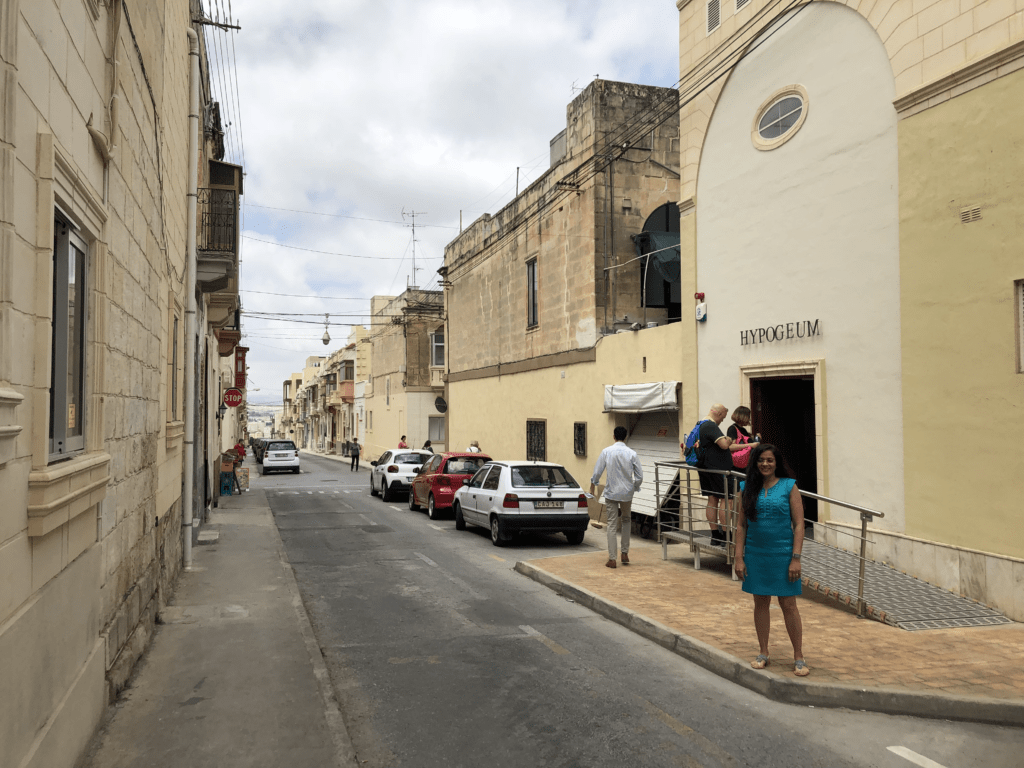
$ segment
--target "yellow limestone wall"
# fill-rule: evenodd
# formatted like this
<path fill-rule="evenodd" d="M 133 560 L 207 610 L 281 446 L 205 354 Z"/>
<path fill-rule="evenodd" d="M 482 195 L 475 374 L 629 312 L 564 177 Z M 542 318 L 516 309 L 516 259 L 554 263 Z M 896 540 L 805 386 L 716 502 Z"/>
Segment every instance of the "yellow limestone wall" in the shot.
<path fill-rule="evenodd" d="M 911 536 L 1024 559 L 1024 527 L 1020 526 L 1024 481 L 1024 453 L 1015 440 L 1024 432 L 1024 374 L 1016 373 L 1014 281 L 1024 279 L 1024 231 L 1021 216 L 1024 198 L 1024 69 L 905 119 L 899 123 L 901 288 L 906 487 L 906 533 Z M 981 206 L 981 220 L 961 224 L 960 208 Z"/>
<path fill-rule="evenodd" d="M 547 421 L 547 460 L 563 464 L 581 484 L 587 485 L 599 452 L 613 442 L 612 431 L 617 424 L 626 425 L 626 416 L 603 413 L 604 385 L 676 380 L 684 381 L 681 413 L 687 414 L 696 406 L 690 400 L 695 390 L 684 383 L 693 380 L 692 368 L 682 362 L 694 358 L 680 355 L 684 337 L 692 332 L 691 324 L 686 321 L 656 328 L 604 337 L 597 342 L 597 361 L 501 376 L 449 383 L 451 410 L 449 425 L 449 444 L 459 449 L 478 439 L 483 451 L 496 459 L 523 459 L 526 455 L 526 420 L 542 419 Z M 578 421 L 587 422 L 587 456 L 576 457 L 573 450 L 573 424 Z M 687 431 L 692 424 L 682 421 L 680 431 Z M 646 374 L 643 370 L 644 356 L 647 364 Z"/>

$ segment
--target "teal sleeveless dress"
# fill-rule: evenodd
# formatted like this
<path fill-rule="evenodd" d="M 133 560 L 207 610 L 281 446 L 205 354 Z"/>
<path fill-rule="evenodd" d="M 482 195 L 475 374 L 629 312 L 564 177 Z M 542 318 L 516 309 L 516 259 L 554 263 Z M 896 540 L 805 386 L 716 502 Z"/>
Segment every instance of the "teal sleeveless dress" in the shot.
<path fill-rule="evenodd" d="M 772 488 L 760 492 L 757 501 L 757 521 L 748 520 L 744 552 L 744 559 L 747 569 L 747 578 L 743 581 L 742 590 L 753 595 L 782 596 L 801 596 L 802 586 L 800 579 L 790 583 L 788 576 L 788 567 L 792 559 L 794 538 L 789 498 L 796 481 L 791 478 L 780 478 Z"/>

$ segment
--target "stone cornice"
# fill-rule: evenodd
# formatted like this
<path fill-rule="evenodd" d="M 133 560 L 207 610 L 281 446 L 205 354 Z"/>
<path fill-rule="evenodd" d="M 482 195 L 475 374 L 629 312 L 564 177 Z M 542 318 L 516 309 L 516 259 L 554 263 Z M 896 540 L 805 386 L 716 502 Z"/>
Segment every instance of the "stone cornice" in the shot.
<path fill-rule="evenodd" d="M 96 505 L 105 497 L 109 478 L 110 455 L 102 452 L 83 456 L 29 474 L 28 535 L 32 537 L 44 536 Z"/>
<path fill-rule="evenodd" d="M 1019 41 L 920 87 L 895 100 L 894 106 L 901 119 L 910 116 L 989 82 L 1018 69 L 1024 68 L 1024 41 Z"/>

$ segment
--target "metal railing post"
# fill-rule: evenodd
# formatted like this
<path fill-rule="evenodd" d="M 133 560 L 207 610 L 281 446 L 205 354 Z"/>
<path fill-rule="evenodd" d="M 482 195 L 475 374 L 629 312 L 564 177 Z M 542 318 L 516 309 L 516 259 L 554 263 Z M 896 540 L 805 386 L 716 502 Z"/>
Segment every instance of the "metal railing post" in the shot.
<path fill-rule="evenodd" d="M 872 515 L 862 511 L 860 515 L 861 523 L 861 538 L 858 588 L 858 618 L 863 618 L 865 605 L 864 596 L 865 573 L 866 557 L 866 543 L 867 523 L 871 519 Z"/>
<path fill-rule="evenodd" d="M 662 527 L 660 512 L 661 511 L 660 492 L 660 484 L 659 467 L 657 463 L 655 465 L 655 481 L 656 503 L 656 521 L 658 532 L 658 540 L 660 541 L 661 537 Z"/>

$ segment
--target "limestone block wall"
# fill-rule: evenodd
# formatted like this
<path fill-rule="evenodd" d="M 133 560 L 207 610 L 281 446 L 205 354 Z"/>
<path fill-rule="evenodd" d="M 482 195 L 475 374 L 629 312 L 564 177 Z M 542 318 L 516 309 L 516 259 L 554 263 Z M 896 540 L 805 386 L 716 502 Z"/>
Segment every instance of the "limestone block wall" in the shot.
<path fill-rule="evenodd" d="M 640 318 L 640 264 L 625 264 L 636 256 L 630 235 L 640 231 L 647 216 L 661 204 L 678 201 L 679 129 L 674 115 L 625 148 L 616 143 L 611 164 L 593 154 L 610 155 L 606 142 L 675 92 L 667 89 L 596 80 L 567 107 L 564 157 L 496 215 L 483 215 L 446 247 L 449 370 L 453 372 L 475 371 L 594 346 L 602 331 L 627 314 L 632 322 Z M 537 324 L 529 325 L 527 275 L 532 263 L 537 265 Z"/>
<path fill-rule="evenodd" d="M 0 0 L 0 291 L 0 499 L 0 678 L 11 685 L 0 704 L 0 765 L 70 766 L 91 734 L 107 701 L 124 683 L 150 635 L 158 605 L 168 595 L 180 566 L 181 466 L 184 346 L 184 294 L 189 0 L 114 3 Z M 85 246 L 84 399 L 68 419 L 83 425 L 82 450 L 54 461 L 49 445 L 55 208 L 72 221 Z"/>

